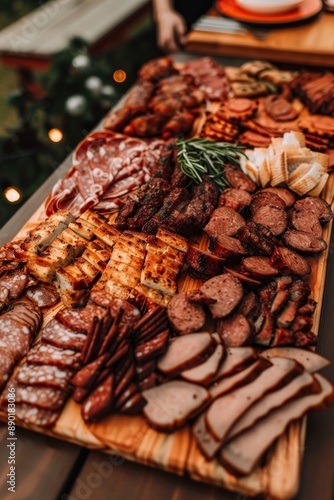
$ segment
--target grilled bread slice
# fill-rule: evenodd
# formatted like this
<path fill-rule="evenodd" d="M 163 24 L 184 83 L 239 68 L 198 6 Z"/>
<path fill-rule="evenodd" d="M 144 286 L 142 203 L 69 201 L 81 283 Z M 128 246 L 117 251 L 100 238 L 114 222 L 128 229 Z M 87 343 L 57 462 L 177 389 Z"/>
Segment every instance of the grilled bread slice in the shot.
<path fill-rule="evenodd" d="M 65 230 L 70 222 L 74 220 L 74 216 L 67 211 L 59 211 L 40 223 L 34 230 L 32 234 L 23 242 L 22 248 L 28 253 L 42 253 L 52 242 L 59 234 Z"/>
<path fill-rule="evenodd" d="M 111 249 L 104 243 L 98 240 L 94 240 L 89 242 L 88 242 L 85 250 L 82 255 L 82 257 L 102 272 L 105 269 L 106 265 L 110 258 L 111 254 Z"/>
<path fill-rule="evenodd" d="M 148 252 L 145 260 L 144 267 L 148 267 L 153 270 L 159 274 L 165 270 L 165 269 L 169 271 L 170 276 L 176 278 L 182 266 L 174 260 L 167 258 L 161 254 L 157 254 Z"/>
<path fill-rule="evenodd" d="M 57 248 L 52 246 L 54 245 L 50 245 L 43 253 L 43 255 L 39 255 L 35 254 L 31 255 L 27 262 L 28 272 L 41 281 L 45 282 L 50 283 L 54 280 L 56 270 L 62 267 L 64 267 L 71 263 L 74 254 L 69 253 L 67 248 Z"/>
<path fill-rule="evenodd" d="M 165 307 L 167 307 L 168 304 L 172 296 L 166 295 L 162 292 L 158 290 L 150 288 L 140 283 L 141 284 L 138 284 L 135 290 L 149 299 L 156 303 Z"/>
<path fill-rule="evenodd" d="M 165 243 L 165 242 L 158 238 L 152 237 L 147 245 L 147 252 L 152 254 L 164 256 L 162 257 L 173 261 L 180 265 L 183 265 L 185 261 L 185 257 L 186 253 L 177 249 L 173 248 Z"/>
<path fill-rule="evenodd" d="M 171 275 L 167 268 L 164 273 L 158 274 L 152 269 L 148 267 L 144 267 L 143 271 L 142 271 L 140 280 L 141 284 L 153 289 L 158 290 L 162 292 L 167 295 L 175 295 L 177 292 L 177 284 L 175 278 L 171 276 Z"/>
<path fill-rule="evenodd" d="M 69 228 L 67 228 L 54 240 L 52 244 L 54 247 L 58 247 L 58 245 L 66 244 L 70 248 L 71 248 L 75 256 L 76 257 L 82 254 L 86 246 L 87 242 L 85 239 L 74 232 Z"/>
<path fill-rule="evenodd" d="M 188 248 L 188 240 L 185 238 L 164 228 L 159 228 L 156 235 L 157 238 L 173 248 L 182 252 L 187 252 Z"/>
<path fill-rule="evenodd" d="M 128 248 L 120 243 L 120 244 L 117 243 L 114 247 L 111 255 L 111 259 L 130 265 L 133 267 L 138 268 L 142 268 L 144 264 L 144 257 L 138 257 L 129 253 Z"/>

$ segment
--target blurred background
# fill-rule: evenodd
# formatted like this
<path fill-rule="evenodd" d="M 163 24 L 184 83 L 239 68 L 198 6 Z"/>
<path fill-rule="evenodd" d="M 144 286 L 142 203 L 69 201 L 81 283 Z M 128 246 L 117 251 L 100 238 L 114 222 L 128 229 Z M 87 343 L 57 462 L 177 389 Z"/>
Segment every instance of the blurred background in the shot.
<path fill-rule="evenodd" d="M 121 97 L 135 81 L 137 71 L 144 62 L 160 55 L 156 45 L 155 32 L 149 2 L 147 8 L 135 22 L 125 19 L 110 47 L 105 47 L 97 53 L 92 54 L 83 32 L 71 38 L 64 49 L 52 55 L 47 68 L 42 71 L 33 71 L 22 86 L 22 76 L 17 71 L 0 61 L 0 228 L 33 193 L 75 147 L 99 122 L 106 113 Z M 41 8 L 47 1 L 17 0 L 0 0 L 0 30 L 10 29 L 15 21 L 22 20 L 37 8 Z M 105 14 L 112 17 L 112 9 Z M 64 4 L 67 0 L 57 0 Z"/>

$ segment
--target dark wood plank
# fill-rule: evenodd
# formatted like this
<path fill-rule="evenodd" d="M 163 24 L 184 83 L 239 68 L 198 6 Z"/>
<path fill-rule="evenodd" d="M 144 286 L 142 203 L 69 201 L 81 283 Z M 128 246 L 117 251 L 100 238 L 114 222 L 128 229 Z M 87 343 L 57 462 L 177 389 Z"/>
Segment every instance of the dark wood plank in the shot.
<path fill-rule="evenodd" d="M 172 500 L 247 500 L 242 496 L 207 484 L 196 482 L 187 477 L 180 477 L 161 470 L 130 462 L 117 455 L 107 455 L 97 452 L 91 452 L 70 491 L 60 498 L 71 500 L 83 498 L 92 498 L 119 500 Z"/>
<path fill-rule="evenodd" d="M 7 427 L 1 422 L 0 429 L 0 469 L 2 473 L 0 479 L 0 500 L 25 500 L 29 499 L 40 500 L 53 500 L 59 496 L 73 471 L 77 472 L 78 465 L 86 458 L 87 451 L 75 445 L 20 428 L 16 429 L 16 489 L 15 493 L 8 491 L 7 474 L 9 470 L 7 441 Z"/>

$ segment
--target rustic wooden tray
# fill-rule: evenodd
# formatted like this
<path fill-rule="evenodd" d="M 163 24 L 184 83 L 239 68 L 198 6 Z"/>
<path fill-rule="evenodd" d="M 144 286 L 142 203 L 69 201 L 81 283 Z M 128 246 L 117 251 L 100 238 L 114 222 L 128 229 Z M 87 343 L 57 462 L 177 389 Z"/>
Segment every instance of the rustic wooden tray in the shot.
<path fill-rule="evenodd" d="M 163 433 L 153 430 L 141 416 L 132 417 L 123 415 L 112 415 L 97 423 L 86 425 L 81 418 L 79 405 L 70 398 L 54 428 L 50 431 L 18 422 L 19 426 L 93 449 L 97 449 L 107 453 L 118 453 L 128 459 L 181 475 L 186 474 L 196 480 L 213 484 L 250 496 L 261 494 L 281 500 L 292 499 L 298 491 L 300 471 L 304 445 L 306 426 L 306 419 L 291 424 L 284 435 L 275 443 L 267 457 L 265 465 L 258 467 L 250 476 L 238 478 L 227 471 L 215 460 L 207 461 L 199 449 L 188 425 L 172 433 Z M 312 296 L 318 303 L 314 318 L 314 333 L 319 334 L 320 317 L 332 227 L 332 221 L 324 229 L 323 237 L 328 245 L 328 249 L 320 255 L 319 259 L 311 259 L 312 272 L 310 278 Z M 41 206 L 18 233 L 15 239 L 25 237 L 41 220 L 45 219 L 44 205 Z M 322 196 L 334 209 L 334 173 L 331 173 Z M 199 287 L 199 282 L 188 276 L 180 284 L 180 290 L 188 290 Z M 44 323 L 48 322 L 63 305 L 57 305 L 49 310 L 45 316 Z M 207 243 L 204 236 L 199 243 L 204 249 Z M 0 419 L 5 421 L 5 416 L 0 414 Z"/>

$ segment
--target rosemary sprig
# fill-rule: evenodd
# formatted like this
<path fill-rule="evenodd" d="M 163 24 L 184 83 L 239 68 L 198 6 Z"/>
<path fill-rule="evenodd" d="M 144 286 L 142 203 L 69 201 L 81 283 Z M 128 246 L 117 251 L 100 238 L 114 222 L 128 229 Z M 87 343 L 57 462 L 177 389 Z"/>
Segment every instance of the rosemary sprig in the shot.
<path fill-rule="evenodd" d="M 240 162 L 240 157 L 247 157 L 240 147 L 234 144 L 213 141 L 200 137 L 186 140 L 181 140 L 176 143 L 177 153 L 177 158 L 181 169 L 184 174 L 189 177 L 191 181 L 197 184 L 203 181 L 205 177 L 210 177 L 216 184 L 221 191 L 230 185 L 225 177 L 224 168 L 225 164 L 230 164 L 238 166 Z"/>

